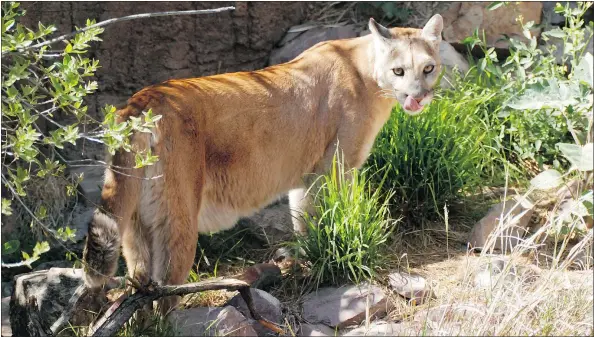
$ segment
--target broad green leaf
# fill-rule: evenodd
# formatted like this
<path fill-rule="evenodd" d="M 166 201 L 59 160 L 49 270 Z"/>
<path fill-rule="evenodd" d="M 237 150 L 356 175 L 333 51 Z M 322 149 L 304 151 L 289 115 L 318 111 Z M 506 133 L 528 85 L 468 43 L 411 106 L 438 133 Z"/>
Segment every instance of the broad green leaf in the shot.
<path fill-rule="evenodd" d="M 580 171 L 592 171 L 594 166 L 593 161 L 593 154 L 594 148 L 593 143 L 588 143 L 583 146 L 577 145 L 576 144 L 558 143 L 557 146 L 565 158 L 566 157 L 568 159 L 574 168 Z"/>
<path fill-rule="evenodd" d="M 48 242 L 44 241 L 42 242 L 38 242 L 35 246 L 33 250 L 34 257 L 36 257 L 50 250 L 50 247 Z"/>
<path fill-rule="evenodd" d="M 551 108 L 563 110 L 568 106 L 577 104 L 580 102 L 576 98 L 581 96 L 579 85 L 575 83 L 570 83 L 560 82 L 555 79 L 550 79 L 543 85 L 535 85 L 525 90 L 522 94 L 511 99 L 505 105 L 518 110 L 538 110 L 544 108 Z"/>
<path fill-rule="evenodd" d="M 562 175 L 558 171 L 553 169 L 549 169 L 540 173 L 536 176 L 530 181 L 532 187 L 539 190 L 546 190 L 557 187 L 563 182 Z"/>
<path fill-rule="evenodd" d="M 2 244 L 2 248 L 1 251 L 2 255 L 7 254 L 11 254 L 15 252 L 19 249 L 20 245 L 20 242 L 17 240 L 11 240 Z"/>
<path fill-rule="evenodd" d="M 593 56 L 591 53 L 587 52 L 584 56 L 580 61 L 578 65 L 574 70 L 572 79 L 585 82 L 591 87 L 589 88 L 594 88 L 594 84 L 593 67 L 594 67 Z"/>
<path fill-rule="evenodd" d="M 544 32 L 543 35 L 544 35 L 557 38 L 563 38 L 567 35 L 566 34 L 564 31 L 557 27 L 555 29 Z"/>

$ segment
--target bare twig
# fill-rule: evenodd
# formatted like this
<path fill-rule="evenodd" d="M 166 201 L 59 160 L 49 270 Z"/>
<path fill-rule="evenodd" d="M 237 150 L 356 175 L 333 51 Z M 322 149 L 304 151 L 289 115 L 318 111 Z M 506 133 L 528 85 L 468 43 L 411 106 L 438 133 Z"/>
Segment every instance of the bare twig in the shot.
<path fill-rule="evenodd" d="M 108 25 L 113 23 L 145 18 L 156 17 L 179 15 L 192 15 L 211 14 L 234 10 L 236 7 L 230 6 L 221 8 L 202 10 L 172 11 L 138 14 L 126 16 L 118 18 L 109 19 L 61 36 L 57 37 L 53 39 L 23 48 L 17 51 L 24 51 L 32 49 L 41 48 L 41 47 L 65 40 L 77 34 L 96 28 Z M 11 52 L 3 52 L 2 55 L 3 56 Z"/>

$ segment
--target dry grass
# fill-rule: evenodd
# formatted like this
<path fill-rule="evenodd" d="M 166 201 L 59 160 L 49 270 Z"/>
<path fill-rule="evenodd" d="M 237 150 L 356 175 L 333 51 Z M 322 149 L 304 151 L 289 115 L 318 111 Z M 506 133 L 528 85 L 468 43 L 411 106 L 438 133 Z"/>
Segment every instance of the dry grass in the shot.
<path fill-rule="evenodd" d="M 451 231 L 447 233 L 449 250 L 444 243 L 444 231 L 430 230 L 418 235 L 431 236 L 411 241 L 411 235 L 403 239 L 409 244 L 393 248 L 395 267 L 401 271 L 418 274 L 426 278 L 434 291 L 435 297 L 420 305 L 412 305 L 398 295 L 390 294 L 393 307 L 386 320 L 419 323 L 424 330 L 419 330 L 419 325 L 410 330 L 411 335 L 557 335 L 590 335 L 594 334 L 593 323 L 593 274 L 591 269 L 581 270 L 574 260 L 581 254 L 592 256 L 592 228 L 578 242 L 569 235 L 556 240 L 549 234 L 557 217 L 556 211 L 558 205 L 554 205 L 544 217 L 544 224 L 506 255 L 492 253 L 492 242 L 480 253 L 465 252 L 459 244 L 464 243 L 468 233 Z M 504 218 L 499 225 L 501 230 L 509 226 L 509 218 Z M 505 267 L 499 274 L 496 270 L 502 259 Z M 570 231 L 579 224 L 570 224 Z M 428 241 L 434 245 L 425 245 Z"/>

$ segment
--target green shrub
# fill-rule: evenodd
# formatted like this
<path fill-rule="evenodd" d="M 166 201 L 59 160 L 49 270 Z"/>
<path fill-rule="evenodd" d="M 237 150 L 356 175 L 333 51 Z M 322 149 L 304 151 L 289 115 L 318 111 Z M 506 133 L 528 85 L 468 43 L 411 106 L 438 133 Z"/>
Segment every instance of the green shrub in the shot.
<path fill-rule="evenodd" d="M 297 238 L 296 245 L 303 250 L 311 264 L 312 278 L 318 284 L 329 282 L 336 283 L 347 278 L 352 281 L 357 282 L 373 276 L 377 268 L 381 268 L 386 260 L 383 250 L 391 233 L 395 227 L 395 221 L 390 220 L 388 202 L 390 194 L 383 196 L 380 189 L 372 191 L 366 171 L 353 170 L 346 172 L 338 159 L 334 161 L 330 174 L 319 177 L 320 188 L 315 197 L 315 208 L 318 215 L 313 217 L 305 216 L 309 227 L 307 235 Z"/>
<path fill-rule="evenodd" d="M 459 82 L 455 90 L 437 91 L 432 103 L 419 115 L 414 117 L 407 114 L 399 106 L 395 107 L 391 117 L 378 136 L 367 164 L 368 166 L 386 169 L 388 175 L 383 187 L 394 192 L 393 203 L 400 207 L 405 215 L 416 217 L 430 217 L 441 211 L 445 203 L 459 197 L 463 192 L 480 187 L 497 176 L 493 161 L 497 160 L 498 154 L 496 150 L 497 133 L 490 124 L 492 112 L 489 105 L 495 94 L 488 89 L 476 88 L 468 82 Z"/>
<path fill-rule="evenodd" d="M 487 48 L 478 31 L 463 41 L 470 47 L 480 46 L 486 56 L 476 62 L 479 72 L 472 80 L 479 86 L 499 89 L 496 100 L 502 104 L 497 114 L 504 135 L 502 149 L 517 156 L 521 163 L 525 160 L 534 160 L 543 170 L 544 164 L 568 168 L 568 163 L 557 146 L 557 142 L 573 142 L 577 132 L 588 129 L 587 121 L 582 113 L 573 108 L 579 103 L 578 98 L 584 96 L 584 91 L 576 84 L 569 85 L 568 78 L 571 69 L 576 69 L 585 54 L 587 44 L 592 41 L 594 23 L 584 24 L 583 16 L 592 3 L 578 2 L 576 8 L 570 8 L 569 3 L 556 5 L 555 12 L 566 16 L 566 25 L 562 28 L 556 27 L 541 34 L 544 44 L 539 46 L 536 37 L 529 31 L 535 27 L 535 22 L 522 23 L 527 43 L 512 38 L 508 40 L 510 45 L 510 56 L 503 60 L 499 60 L 494 48 Z M 559 101 L 571 108 L 560 109 Z"/>
<path fill-rule="evenodd" d="M 2 2 L 1 34 L 2 46 L 2 90 L 1 94 L 2 126 L 2 193 L 1 206 L 3 226 L 10 224 L 18 235 L 14 238 L 3 237 L 2 248 L 2 267 L 29 265 L 50 249 L 50 243 L 61 243 L 74 239 L 75 231 L 64 225 L 64 218 L 60 215 L 71 202 L 76 193 L 76 179 L 70 179 L 65 175 L 66 163 L 62 151 L 68 146 L 76 145 L 80 139 L 104 144 L 111 153 L 121 148 L 130 152 L 129 135 L 135 130 L 147 133 L 157 119 L 148 111 L 143 118 L 119 124 L 115 124 L 115 108 L 107 106 L 104 111 L 105 121 L 101 126 L 89 116 L 84 98 L 96 91 L 97 81 L 90 80 L 99 66 L 99 61 L 85 57 L 91 42 L 98 41 L 103 29 L 95 25 L 95 21 L 87 20 L 86 27 L 73 34 L 49 39 L 56 27 L 39 23 L 37 29 L 29 29 L 18 22 L 25 13 L 16 2 Z M 137 166 L 154 163 L 156 157 L 137 153 Z"/>

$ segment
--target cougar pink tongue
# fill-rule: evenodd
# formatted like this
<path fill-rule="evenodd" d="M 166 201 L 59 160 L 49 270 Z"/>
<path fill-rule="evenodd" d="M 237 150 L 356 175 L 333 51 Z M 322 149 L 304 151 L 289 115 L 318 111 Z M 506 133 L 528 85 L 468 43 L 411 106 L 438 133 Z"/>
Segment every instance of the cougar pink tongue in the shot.
<path fill-rule="evenodd" d="M 419 111 L 423 106 L 418 103 L 415 99 L 410 96 L 407 96 L 403 107 L 405 110 L 412 111 Z"/>

